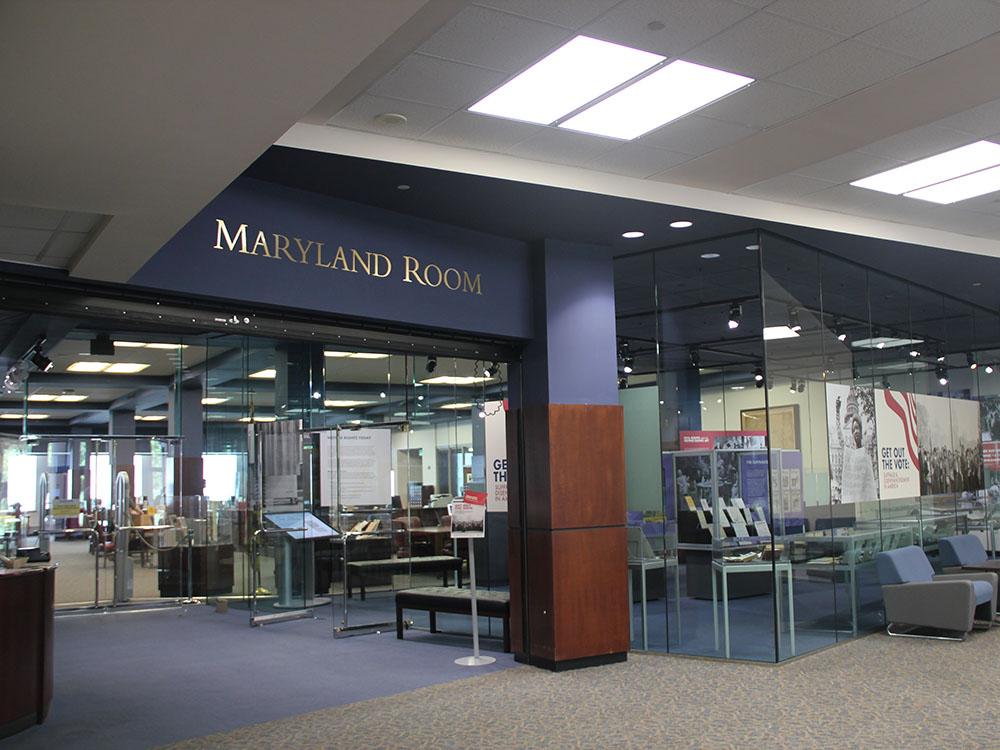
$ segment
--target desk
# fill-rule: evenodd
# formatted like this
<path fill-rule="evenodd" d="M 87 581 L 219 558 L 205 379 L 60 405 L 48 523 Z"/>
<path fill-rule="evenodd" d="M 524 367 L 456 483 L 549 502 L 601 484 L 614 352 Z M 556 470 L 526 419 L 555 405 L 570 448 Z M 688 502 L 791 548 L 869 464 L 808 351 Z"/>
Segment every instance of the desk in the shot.
<path fill-rule="evenodd" d="M 680 639 L 681 625 L 680 584 L 677 558 L 657 558 L 633 559 L 628 560 L 628 598 L 630 633 L 630 642 L 634 637 L 634 628 L 632 612 L 633 596 L 632 571 L 637 570 L 640 574 L 642 646 L 643 650 L 648 650 L 648 627 L 646 573 L 651 570 L 661 569 L 665 571 L 669 568 L 673 568 L 675 585 L 675 602 L 678 640 Z"/>
<path fill-rule="evenodd" d="M 17 569 L 0 569 L 0 663 L 5 684 L 3 699 L 0 703 L 0 739 L 43 722 L 47 716 L 53 688 L 53 615 L 55 564 L 37 564 Z"/>
<path fill-rule="evenodd" d="M 790 561 L 773 561 L 727 562 L 721 559 L 715 559 L 712 563 L 713 621 L 715 636 L 715 649 L 719 649 L 718 633 L 717 590 L 716 573 L 721 574 L 723 607 L 723 623 L 725 654 L 726 658 L 731 658 L 729 627 L 728 592 L 728 576 L 732 574 L 745 573 L 773 572 L 775 581 L 774 590 L 775 596 L 780 596 L 780 576 L 783 571 L 787 574 L 789 631 L 792 657 L 796 653 L 793 585 L 792 568 Z M 781 629 L 781 606 L 775 608 L 779 634 Z"/>

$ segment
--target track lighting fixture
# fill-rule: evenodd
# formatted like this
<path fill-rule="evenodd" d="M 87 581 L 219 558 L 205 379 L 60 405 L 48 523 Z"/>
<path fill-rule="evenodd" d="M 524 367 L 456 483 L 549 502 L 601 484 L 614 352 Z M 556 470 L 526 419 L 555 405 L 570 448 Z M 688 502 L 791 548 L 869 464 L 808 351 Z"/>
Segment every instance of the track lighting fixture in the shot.
<path fill-rule="evenodd" d="M 799 318 L 799 313 L 797 308 L 790 306 L 788 308 L 788 325 L 789 329 L 797 333 L 801 331 L 802 327 Z"/>
<path fill-rule="evenodd" d="M 689 360 L 691 367 L 697 369 L 700 365 L 700 354 L 696 348 L 691 348 L 689 351 Z"/>
<path fill-rule="evenodd" d="M 938 365 L 935 369 L 935 375 L 937 378 L 940 385 L 945 386 L 948 384 L 948 373 L 947 368 L 943 365 Z"/>
<path fill-rule="evenodd" d="M 973 370 L 977 369 L 978 365 L 977 361 L 975 359 L 974 355 L 970 352 L 966 353 L 966 358 L 969 369 Z"/>
<path fill-rule="evenodd" d="M 804 380 L 799 380 L 797 387 L 797 391 L 800 393 L 804 392 L 806 388 L 806 381 Z"/>
<path fill-rule="evenodd" d="M 891 389 L 891 385 L 887 377 L 883 376 L 881 380 L 881 387 L 886 390 L 890 390 Z"/>
<path fill-rule="evenodd" d="M 753 372 L 756 387 L 761 388 L 764 384 L 764 372 L 762 367 L 758 366 Z"/>
<path fill-rule="evenodd" d="M 909 353 L 909 357 L 915 358 L 919 356 L 920 354 L 919 350 L 915 349 L 911 349 Z"/>
<path fill-rule="evenodd" d="M 622 369 L 625 374 L 632 374 L 634 367 L 634 358 L 630 355 L 623 358 L 623 367 Z"/>
<path fill-rule="evenodd" d="M 437 358 L 434 354 L 428 357 L 426 363 L 426 372 L 430 374 L 434 372 L 437 366 Z"/>
<path fill-rule="evenodd" d="M 52 369 L 52 360 L 47 357 L 43 354 L 41 349 L 36 349 L 31 354 L 31 363 L 37 368 L 39 372 L 47 372 Z"/>
<path fill-rule="evenodd" d="M 500 366 L 497 361 L 493 361 L 491 364 L 484 368 L 484 373 L 483 373 L 486 378 L 490 378 L 494 377 L 498 375 Z"/>
<path fill-rule="evenodd" d="M 797 392 L 797 382 L 794 378 L 790 381 L 789 392 L 793 394 Z"/>
<path fill-rule="evenodd" d="M 847 342 L 847 334 L 839 318 L 834 318 L 833 324 L 833 330 L 836 337 L 839 341 L 843 342 Z"/>
<path fill-rule="evenodd" d="M 728 327 L 730 330 L 734 330 L 738 328 L 742 320 L 742 308 L 741 304 L 737 302 L 734 302 L 730 304 L 728 320 Z"/>
<path fill-rule="evenodd" d="M 993 374 L 994 370 L 994 366 L 991 364 L 987 364 L 984 369 L 987 375 L 988 374 Z"/>

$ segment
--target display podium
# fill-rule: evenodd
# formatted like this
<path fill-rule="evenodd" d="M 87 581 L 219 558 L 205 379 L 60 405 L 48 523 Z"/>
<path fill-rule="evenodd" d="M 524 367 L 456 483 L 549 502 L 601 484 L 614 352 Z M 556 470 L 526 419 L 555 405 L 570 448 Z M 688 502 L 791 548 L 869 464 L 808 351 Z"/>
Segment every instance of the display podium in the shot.
<path fill-rule="evenodd" d="M 281 536 L 281 541 L 276 550 L 275 565 L 275 579 L 277 590 L 276 608 L 295 609 L 330 603 L 329 599 L 315 596 L 314 541 L 318 539 L 331 539 L 339 536 L 338 532 L 310 513 L 304 512 L 264 513 L 264 520 L 284 532 Z"/>

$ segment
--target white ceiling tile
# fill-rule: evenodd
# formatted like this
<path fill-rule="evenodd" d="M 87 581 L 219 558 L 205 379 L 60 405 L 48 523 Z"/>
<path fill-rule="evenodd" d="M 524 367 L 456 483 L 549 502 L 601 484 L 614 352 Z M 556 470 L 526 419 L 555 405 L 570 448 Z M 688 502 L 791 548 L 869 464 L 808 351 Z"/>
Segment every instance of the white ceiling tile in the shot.
<path fill-rule="evenodd" d="M 599 171 L 643 178 L 692 159 L 691 155 L 667 150 L 648 147 L 635 143 L 627 143 L 609 152 L 586 164 L 587 167 Z"/>
<path fill-rule="evenodd" d="M 964 132 L 983 138 L 988 138 L 1000 133 L 1000 100 L 996 100 L 954 115 L 936 122 L 936 126 L 945 127 Z"/>
<path fill-rule="evenodd" d="M 777 0 L 768 5 L 768 12 L 796 21 L 842 34 L 852 36 L 923 4 L 925 0 Z"/>
<path fill-rule="evenodd" d="M 469 106 L 497 88 L 508 76 L 502 73 L 418 54 L 413 54 L 404 59 L 401 64 L 371 87 L 369 94 L 455 109 Z"/>
<path fill-rule="evenodd" d="M 576 133 L 556 128 L 544 128 L 542 132 L 526 140 L 507 150 L 512 155 L 541 161 L 579 165 L 590 161 L 620 145 L 620 141 L 580 133 Z"/>
<path fill-rule="evenodd" d="M 639 143 L 698 156 L 735 143 L 757 133 L 757 129 L 734 123 L 726 122 L 696 115 L 691 115 L 668 124 L 640 138 Z"/>
<path fill-rule="evenodd" d="M 837 156 L 796 170 L 795 174 L 838 184 L 854 181 L 901 165 L 901 161 L 880 158 L 871 154 L 856 152 L 848 152 Z"/>
<path fill-rule="evenodd" d="M 759 9 L 763 9 L 767 7 L 775 1 L 773 0 L 733 0 L 740 4 L 745 5 Z"/>
<path fill-rule="evenodd" d="M 818 180 L 794 174 L 788 174 L 772 178 L 738 190 L 737 193 L 754 197 L 773 200 L 788 200 L 811 194 L 835 186 L 832 182 Z"/>
<path fill-rule="evenodd" d="M 839 98 L 894 76 L 919 64 L 919 60 L 903 56 L 887 50 L 847 40 L 773 76 L 770 80 Z"/>
<path fill-rule="evenodd" d="M 544 126 L 520 122 L 463 111 L 459 111 L 423 135 L 422 140 L 453 146 L 489 151 L 504 151 L 538 133 Z"/>
<path fill-rule="evenodd" d="M 583 29 L 583 33 L 610 41 L 670 56 L 679 55 L 753 13 L 753 9 L 727 0 L 627 0 Z M 664 24 L 662 29 L 650 30 L 648 23 Z"/>
<path fill-rule="evenodd" d="M 50 262 L 56 260 L 67 260 L 72 257 L 87 243 L 89 235 L 87 233 L 69 232 L 62 231 L 55 234 L 50 242 L 43 255 L 38 259 L 42 262 Z"/>
<path fill-rule="evenodd" d="M 841 35 L 807 26 L 764 12 L 759 12 L 742 21 L 685 54 L 685 59 L 725 70 L 758 78 L 765 78 L 800 62 L 822 50 L 844 40 Z"/>
<path fill-rule="evenodd" d="M 327 121 L 329 125 L 407 138 L 416 138 L 452 114 L 452 109 L 432 106 L 383 97 L 379 97 L 362 94 Z M 400 125 L 388 125 L 378 122 L 374 117 L 384 113 L 396 113 L 406 115 L 407 123 Z"/>
<path fill-rule="evenodd" d="M 0 226 L 7 227 L 42 229 L 52 230 L 56 228 L 65 215 L 66 211 L 35 207 L 5 204 L 0 206 Z"/>
<path fill-rule="evenodd" d="M 975 140 L 969 134 L 935 126 L 922 126 L 860 147 L 858 151 L 904 162 L 910 162 L 965 145 Z"/>
<path fill-rule="evenodd" d="M 1000 237 L 1000 216 L 996 216 L 973 211 L 963 208 L 964 202 L 945 206 L 936 214 L 934 221 L 935 226 L 945 230 L 967 235 L 985 237 Z"/>
<path fill-rule="evenodd" d="M 962 207 L 967 210 L 994 215 L 1000 215 L 1000 194 L 994 193 L 967 200 L 961 202 Z"/>
<path fill-rule="evenodd" d="M 953 0 L 949 2 L 929 2 L 864 32 L 856 38 L 860 41 L 923 60 L 929 60 L 963 47 L 1000 30 L 1000 6 L 980 0 Z"/>
<path fill-rule="evenodd" d="M 41 251 L 52 233 L 48 230 L 7 227 L 0 226 L 0 251 L 9 253 L 36 254 Z"/>
<path fill-rule="evenodd" d="M 548 22 L 572 29 L 578 29 L 616 5 L 621 0 L 573 0 L 569 3 L 565 0 L 476 0 L 476 4 L 538 20 Z"/>
<path fill-rule="evenodd" d="M 420 47 L 416 52 L 510 73 L 519 72 L 546 55 L 572 37 L 568 30 L 545 23 L 476 6 L 468 6 L 455 16 Z"/>
<path fill-rule="evenodd" d="M 830 97 L 817 93 L 766 81 L 759 81 L 699 111 L 702 115 L 755 128 L 766 128 L 796 117 L 832 101 Z"/>
<path fill-rule="evenodd" d="M 62 229 L 69 231 L 88 232 L 92 231 L 100 220 L 103 218 L 101 214 L 71 211 L 66 213 L 66 217 L 62 225 Z"/>

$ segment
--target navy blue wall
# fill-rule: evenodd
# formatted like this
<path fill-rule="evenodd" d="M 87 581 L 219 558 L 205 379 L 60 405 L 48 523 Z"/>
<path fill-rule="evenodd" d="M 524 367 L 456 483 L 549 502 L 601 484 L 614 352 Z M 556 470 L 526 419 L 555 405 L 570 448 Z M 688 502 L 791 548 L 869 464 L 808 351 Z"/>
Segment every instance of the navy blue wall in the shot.
<path fill-rule="evenodd" d="M 386 321 L 479 334 L 527 338 L 532 336 L 529 249 L 525 243 L 415 218 L 367 206 L 241 177 L 209 204 L 146 263 L 130 281 L 135 284 L 174 291 Z M 454 268 L 480 278 L 479 293 L 448 290 L 444 284 L 435 287 L 403 282 L 405 255 L 418 259 L 423 270 L 431 262 L 443 269 Z M 350 261 L 350 249 L 382 253 L 392 262 L 392 273 L 385 278 L 318 266 L 333 260 L 340 245 Z M 241 224 L 247 224 L 247 253 L 215 248 L 220 217 L 234 236 Z M 321 257 L 313 244 L 303 264 L 275 251 L 273 233 L 289 237 L 291 257 L 301 256 L 293 238 L 324 243 Z M 262 248 L 254 256 L 249 251 L 259 230 L 264 232 L 274 257 L 265 257 Z"/>

